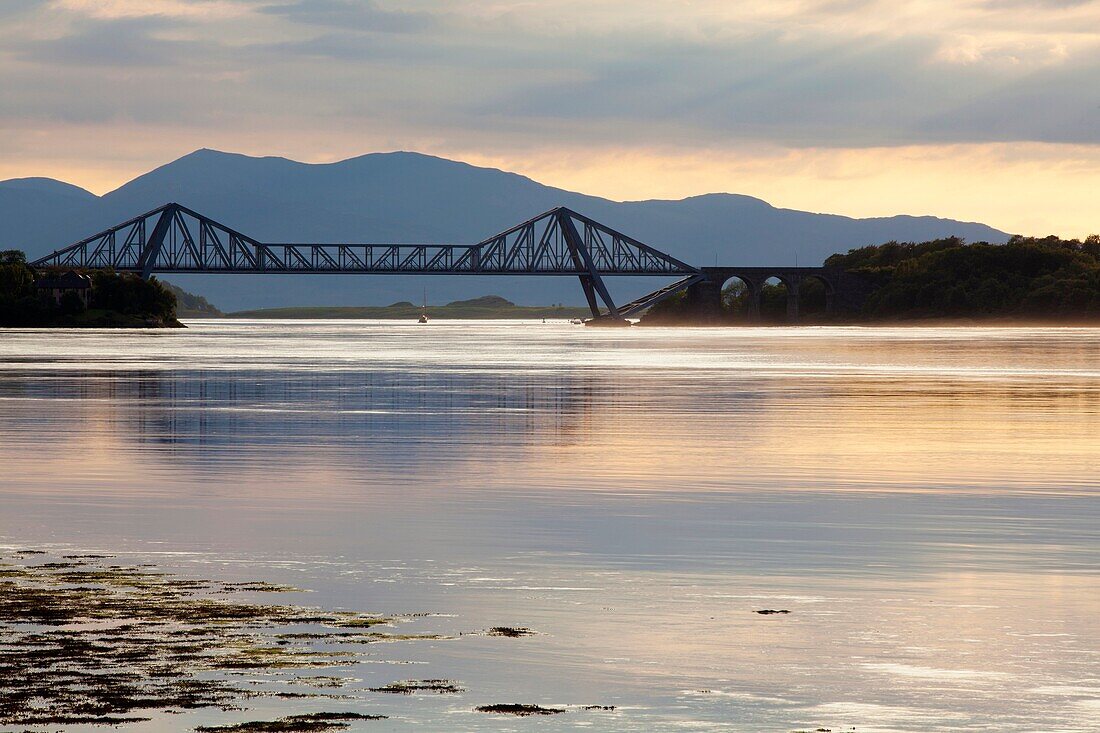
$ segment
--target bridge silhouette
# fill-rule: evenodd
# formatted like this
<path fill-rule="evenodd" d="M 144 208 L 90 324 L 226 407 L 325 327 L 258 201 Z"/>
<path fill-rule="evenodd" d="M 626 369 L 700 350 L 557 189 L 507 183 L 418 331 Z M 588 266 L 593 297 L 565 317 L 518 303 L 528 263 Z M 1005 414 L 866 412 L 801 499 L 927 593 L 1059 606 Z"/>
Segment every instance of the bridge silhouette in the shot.
<path fill-rule="evenodd" d="M 145 279 L 156 273 L 311 274 L 577 276 L 595 322 L 621 322 L 676 294 L 687 291 L 687 300 L 702 321 L 716 318 L 721 308 L 721 288 L 730 277 L 742 279 L 749 291 L 750 314 L 758 315 L 762 285 L 770 278 L 777 278 L 788 287 L 788 320 L 796 321 L 799 315 L 798 285 L 806 278 L 816 278 L 825 284 L 827 312 L 855 291 L 845 273 L 829 268 L 695 267 L 563 206 L 555 208 L 475 244 L 317 243 L 263 243 L 177 203 L 169 203 L 54 252 L 31 263 L 36 268 L 106 269 L 140 274 Z M 678 278 L 673 282 L 625 304 L 615 304 L 603 280 L 614 276 L 657 276 Z"/>

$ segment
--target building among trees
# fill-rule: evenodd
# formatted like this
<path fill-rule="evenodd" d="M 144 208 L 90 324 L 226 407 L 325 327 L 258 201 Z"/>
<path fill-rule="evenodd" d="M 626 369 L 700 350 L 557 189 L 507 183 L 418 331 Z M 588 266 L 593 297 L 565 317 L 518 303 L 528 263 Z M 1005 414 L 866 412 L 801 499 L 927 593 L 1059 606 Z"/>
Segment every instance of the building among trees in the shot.
<path fill-rule="evenodd" d="M 43 277 L 35 281 L 35 286 L 41 295 L 50 297 L 59 307 L 66 295 L 71 294 L 80 299 L 84 308 L 88 308 L 93 285 L 92 280 L 89 276 L 70 270 L 62 274 Z"/>

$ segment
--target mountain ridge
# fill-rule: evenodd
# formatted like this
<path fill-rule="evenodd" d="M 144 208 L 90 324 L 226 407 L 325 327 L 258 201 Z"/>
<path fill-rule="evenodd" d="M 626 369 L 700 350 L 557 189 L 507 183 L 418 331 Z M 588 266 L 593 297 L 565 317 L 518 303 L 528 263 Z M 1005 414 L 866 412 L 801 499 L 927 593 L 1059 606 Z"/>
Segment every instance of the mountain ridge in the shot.
<path fill-rule="evenodd" d="M 20 248 L 35 258 L 173 200 L 261 241 L 434 243 L 474 243 L 547 210 L 563 205 L 688 262 L 704 265 L 715 261 L 741 265 L 817 264 L 833 253 L 890 240 L 917 241 L 956 234 L 970 240 L 1004 242 L 1009 235 L 984 224 L 926 216 L 903 215 L 865 219 L 781 208 L 746 194 L 710 193 L 679 199 L 613 200 L 545 185 L 520 174 L 409 151 L 370 153 L 328 163 L 306 163 L 279 156 L 259 157 L 202 148 L 140 175 L 102 196 L 54 179 L 15 179 L 0 182 L 0 249 Z M 426 287 L 435 301 L 453 301 L 495 291 L 517 303 L 582 302 L 578 285 L 561 278 L 331 276 L 173 276 L 172 281 L 229 309 L 306 305 L 382 304 L 410 298 L 418 300 Z M 618 278 L 610 286 L 629 298 L 659 286 L 651 279 Z"/>
<path fill-rule="evenodd" d="M 46 177 L 26 177 L 0 180 L 0 187 L 10 190 L 16 189 L 34 191 L 45 193 L 55 193 L 59 195 L 70 195 L 80 198 L 100 198 L 91 192 L 74 184 Z"/>

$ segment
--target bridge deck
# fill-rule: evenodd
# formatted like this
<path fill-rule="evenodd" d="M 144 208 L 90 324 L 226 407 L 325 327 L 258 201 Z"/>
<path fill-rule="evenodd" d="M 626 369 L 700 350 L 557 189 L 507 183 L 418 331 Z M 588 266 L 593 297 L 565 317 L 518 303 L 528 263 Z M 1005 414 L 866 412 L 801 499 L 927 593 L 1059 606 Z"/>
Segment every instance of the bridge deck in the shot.
<path fill-rule="evenodd" d="M 720 290 L 721 281 L 736 276 L 756 284 L 774 276 L 794 285 L 804 276 L 825 274 L 828 268 L 698 268 L 564 207 L 553 209 L 475 244 L 333 243 L 264 243 L 176 203 L 169 203 L 54 252 L 32 263 L 33 267 L 99 269 L 139 273 L 144 278 L 156 273 L 211 274 L 305 274 L 574 276 L 579 279 L 594 317 L 626 318 L 687 289 Z M 617 308 L 602 279 L 615 276 L 664 276 L 678 280 Z"/>

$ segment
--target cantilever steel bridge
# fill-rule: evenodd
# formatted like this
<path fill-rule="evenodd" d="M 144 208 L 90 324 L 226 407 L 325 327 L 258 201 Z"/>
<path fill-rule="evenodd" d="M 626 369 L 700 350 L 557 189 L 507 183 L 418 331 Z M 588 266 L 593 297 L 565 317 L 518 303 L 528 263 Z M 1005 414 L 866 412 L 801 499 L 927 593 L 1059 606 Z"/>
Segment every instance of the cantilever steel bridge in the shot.
<path fill-rule="evenodd" d="M 660 301 L 706 279 L 701 270 L 562 206 L 556 208 L 473 245 L 444 244 L 262 243 L 179 204 L 169 203 L 55 252 L 32 263 L 36 267 L 107 269 L 138 273 L 147 279 L 152 273 L 274 273 L 441 274 L 454 275 L 577 276 L 594 317 L 618 320 L 633 316 Z M 675 282 L 624 305 L 615 305 L 604 283 L 604 276 L 679 276 Z"/>

